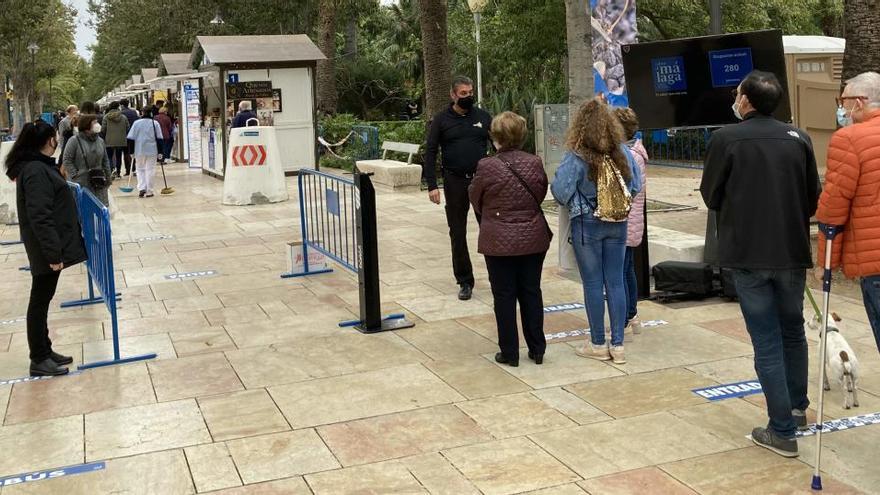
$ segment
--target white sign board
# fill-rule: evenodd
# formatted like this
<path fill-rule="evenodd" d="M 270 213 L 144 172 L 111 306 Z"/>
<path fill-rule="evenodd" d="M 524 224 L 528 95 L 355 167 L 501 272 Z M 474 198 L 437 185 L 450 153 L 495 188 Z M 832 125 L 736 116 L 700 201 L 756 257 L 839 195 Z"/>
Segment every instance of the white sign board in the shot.
<path fill-rule="evenodd" d="M 191 168 L 202 168 L 202 147 L 199 82 L 195 79 L 185 80 L 183 84 L 185 127 L 185 132 L 183 132 L 185 159 L 188 159 L 188 166 Z"/>

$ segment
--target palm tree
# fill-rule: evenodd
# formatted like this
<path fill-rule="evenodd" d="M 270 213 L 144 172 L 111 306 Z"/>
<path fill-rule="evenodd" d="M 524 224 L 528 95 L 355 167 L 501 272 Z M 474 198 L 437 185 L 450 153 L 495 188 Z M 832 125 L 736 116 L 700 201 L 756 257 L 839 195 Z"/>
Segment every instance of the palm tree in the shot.
<path fill-rule="evenodd" d="M 318 18 L 318 47 L 327 59 L 317 63 L 316 75 L 317 111 L 327 114 L 336 114 L 338 96 L 337 94 L 335 66 L 337 10 L 340 2 L 336 0 L 320 0 Z"/>
<path fill-rule="evenodd" d="M 880 52 L 877 48 L 880 43 L 880 2 L 876 0 L 845 0 L 844 15 L 846 45 L 844 58 L 843 79 L 845 81 L 863 72 L 872 71 L 880 72 Z"/>
<path fill-rule="evenodd" d="M 571 113 L 582 102 L 592 97 L 594 92 L 593 83 L 593 70 L 591 18 L 588 0 L 565 0 L 566 16 L 566 30 L 568 53 L 569 102 L 571 106 Z"/>
<path fill-rule="evenodd" d="M 449 49 L 447 39 L 447 0 L 418 0 L 420 14 L 419 18 L 422 38 L 422 45 L 424 61 L 424 74 L 426 94 L 426 103 L 425 114 L 429 118 L 441 111 L 448 103 L 449 88 L 451 73 L 451 66 Z"/>

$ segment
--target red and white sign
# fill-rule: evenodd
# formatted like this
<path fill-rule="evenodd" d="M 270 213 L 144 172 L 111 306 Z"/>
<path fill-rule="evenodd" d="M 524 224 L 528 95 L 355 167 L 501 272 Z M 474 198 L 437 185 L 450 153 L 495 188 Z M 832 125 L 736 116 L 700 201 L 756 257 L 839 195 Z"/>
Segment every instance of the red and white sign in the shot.
<path fill-rule="evenodd" d="M 232 152 L 232 158 L 233 166 L 262 166 L 266 165 L 266 159 L 267 155 L 265 147 L 262 145 L 242 145 L 233 147 Z"/>

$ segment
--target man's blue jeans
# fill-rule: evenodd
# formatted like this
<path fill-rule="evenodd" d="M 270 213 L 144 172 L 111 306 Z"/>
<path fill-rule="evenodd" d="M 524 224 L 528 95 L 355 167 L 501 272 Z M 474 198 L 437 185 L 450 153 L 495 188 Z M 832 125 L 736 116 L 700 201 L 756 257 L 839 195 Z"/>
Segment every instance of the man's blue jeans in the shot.
<path fill-rule="evenodd" d="M 791 413 L 793 408 L 804 410 L 810 405 L 807 397 L 808 375 L 808 347 L 804 329 L 803 304 L 806 269 L 780 270 L 744 270 L 736 269 L 734 275 L 741 308 L 753 345 L 755 356 L 755 368 L 767 402 L 770 429 L 780 437 L 793 438 L 798 430 Z"/>
<path fill-rule="evenodd" d="M 874 334 L 875 341 L 880 352 L 880 275 L 875 275 L 861 278 L 861 285 L 865 309 Z"/>
<path fill-rule="evenodd" d="M 626 314 L 626 291 L 624 287 L 624 260 L 627 222 L 606 222 L 596 219 L 589 214 L 584 214 L 572 219 L 572 241 L 579 270 L 584 288 L 585 305 L 590 326 L 591 340 L 594 345 L 604 345 L 606 340 L 604 319 L 605 305 L 605 294 L 607 294 L 611 332 L 611 345 L 623 345 Z"/>

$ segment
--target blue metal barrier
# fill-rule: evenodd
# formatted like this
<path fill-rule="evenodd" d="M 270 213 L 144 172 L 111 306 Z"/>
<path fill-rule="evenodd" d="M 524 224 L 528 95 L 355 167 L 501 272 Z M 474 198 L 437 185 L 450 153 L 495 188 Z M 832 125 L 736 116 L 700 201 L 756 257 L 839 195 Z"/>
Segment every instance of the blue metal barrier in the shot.
<path fill-rule="evenodd" d="M 370 333 L 411 327 L 415 325 L 406 320 L 404 315 L 396 314 L 383 318 L 381 314 L 380 287 L 378 261 L 378 239 L 375 192 L 369 174 L 355 173 L 353 180 L 313 170 L 300 170 L 298 180 L 303 268 L 302 272 L 281 274 L 282 278 L 297 277 L 329 272 L 330 269 L 321 268 L 315 269 L 310 266 L 309 251 L 313 250 L 323 254 L 340 265 L 358 275 L 360 298 L 360 319 L 340 323 L 340 327 L 354 326 L 361 332 Z"/>
<path fill-rule="evenodd" d="M 379 144 L 379 128 L 372 126 L 360 125 L 356 125 L 352 126 L 352 130 L 361 140 L 366 147 L 366 148 L 362 154 L 354 158 L 363 160 L 370 159 L 378 159 L 380 155 Z"/>
<path fill-rule="evenodd" d="M 79 366 L 79 370 L 152 359 L 156 357 L 155 353 L 122 358 L 120 354 L 117 305 L 120 294 L 116 292 L 110 215 L 108 208 L 89 191 L 74 183 L 68 183 L 76 200 L 78 213 L 88 258 L 86 262 L 88 283 L 88 299 L 61 303 L 64 308 L 104 303 L 110 313 L 112 329 L 113 359 Z M 96 286 L 101 296 L 95 295 Z"/>

